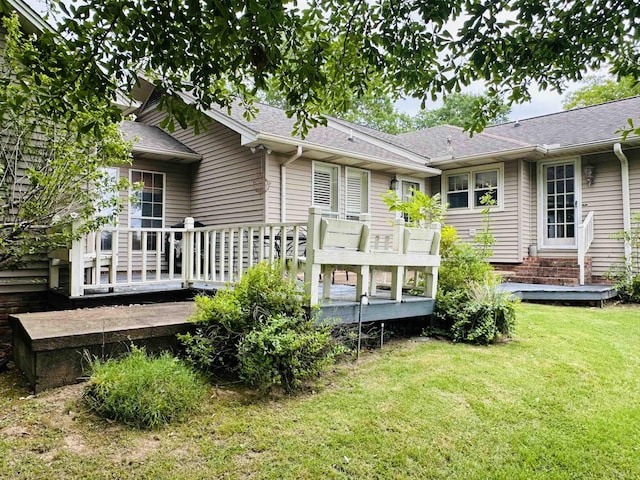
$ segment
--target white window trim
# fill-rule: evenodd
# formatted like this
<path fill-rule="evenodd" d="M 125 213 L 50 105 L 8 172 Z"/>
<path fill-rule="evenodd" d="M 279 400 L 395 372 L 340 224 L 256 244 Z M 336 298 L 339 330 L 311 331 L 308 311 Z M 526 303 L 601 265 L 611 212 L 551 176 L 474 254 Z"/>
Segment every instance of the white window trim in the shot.
<path fill-rule="evenodd" d="M 344 177 L 345 181 L 345 192 L 344 196 L 345 214 L 345 218 L 349 217 L 349 212 L 347 211 L 348 205 L 348 197 L 349 193 L 348 188 L 348 182 L 349 172 L 356 172 L 360 174 L 362 173 L 366 174 L 367 178 L 367 188 L 365 193 L 366 197 L 367 205 L 367 211 L 359 212 L 361 214 L 369 214 L 371 210 L 371 173 L 369 170 L 352 167 L 345 167 L 345 173 Z"/>
<path fill-rule="evenodd" d="M 337 172 L 336 186 L 337 190 L 336 195 L 337 211 L 325 212 L 329 214 L 340 216 L 341 208 L 341 169 L 340 165 L 324 162 L 317 161 L 313 161 L 312 164 L 311 187 L 311 202 L 312 206 L 317 206 L 314 204 L 315 194 L 315 185 L 314 180 L 316 167 L 319 166 L 336 170 Z"/>
<path fill-rule="evenodd" d="M 567 251 L 576 251 L 578 244 L 579 227 L 582 221 L 582 176 L 581 157 L 576 156 L 562 158 L 558 160 L 538 162 L 537 169 L 537 238 L 537 247 L 539 251 L 552 251 L 556 250 Z M 545 227 L 545 221 L 546 213 L 544 193 L 544 168 L 547 166 L 570 163 L 573 162 L 575 171 L 574 176 L 574 192 L 575 210 L 574 214 L 575 220 L 575 232 L 573 245 L 548 245 L 544 243 L 546 238 Z"/>
<path fill-rule="evenodd" d="M 469 168 L 463 168 L 443 171 L 441 182 L 441 195 L 443 203 L 447 203 L 448 194 L 448 177 L 453 175 L 468 174 L 468 208 L 447 208 L 447 215 L 456 215 L 474 213 L 480 213 L 486 207 L 474 207 L 474 187 L 475 183 L 474 174 L 484 172 L 497 170 L 498 174 L 497 183 L 497 204 L 490 209 L 493 211 L 504 211 L 504 163 L 491 163 Z"/>
<path fill-rule="evenodd" d="M 154 174 L 158 174 L 162 175 L 163 179 L 163 196 L 162 200 L 163 204 L 162 225 L 161 228 L 165 228 L 166 214 L 167 209 L 166 196 L 167 175 L 165 172 L 146 170 L 135 168 L 131 168 L 129 171 L 129 182 L 133 185 L 132 177 L 133 171 L 137 172 Z M 131 225 L 131 220 L 134 218 L 132 214 L 131 208 L 131 204 L 129 204 L 128 221 L 129 228 L 134 228 Z M 130 189 L 129 194 L 130 198 L 133 195 L 134 191 L 131 187 Z M 142 217 L 134 217 L 137 218 L 144 218 Z"/>

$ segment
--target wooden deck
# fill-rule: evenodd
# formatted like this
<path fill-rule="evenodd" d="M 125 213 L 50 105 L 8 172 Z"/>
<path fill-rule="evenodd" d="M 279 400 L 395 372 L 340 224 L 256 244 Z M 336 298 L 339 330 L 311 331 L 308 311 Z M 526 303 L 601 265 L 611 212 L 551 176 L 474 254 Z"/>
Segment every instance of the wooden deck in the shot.
<path fill-rule="evenodd" d="M 189 331 L 193 326 L 186 321 L 196 308 L 193 301 L 111 306 L 14 315 L 10 319 L 14 333 L 14 357 L 17 368 L 25 372 L 28 379 L 36 392 L 62 385 L 77 382 L 84 374 L 87 366 L 84 352 L 100 357 L 122 353 L 133 343 L 144 344 L 152 351 L 177 347 L 176 334 Z M 426 319 L 434 310 L 434 299 L 404 295 L 401 303 L 390 300 L 389 291 L 378 290 L 375 295 L 368 297 L 370 304 L 362 306 L 362 322 L 370 322 L 382 320 L 389 321 L 420 317 Z M 323 301 L 320 306 L 319 320 L 330 319 L 339 324 L 358 323 L 360 316 L 360 303 L 354 301 L 355 287 L 348 285 L 331 285 L 332 299 Z M 141 291 L 126 294 L 104 293 L 76 298 L 73 302 L 82 301 L 85 306 L 111 302 L 115 304 L 128 304 L 127 299 L 140 299 Z M 194 290 L 176 290 L 171 293 L 193 295 L 194 291 L 212 291 L 209 285 L 194 285 Z M 156 292 L 152 289 L 146 293 L 160 293 L 167 299 L 167 292 Z"/>
<path fill-rule="evenodd" d="M 617 294 L 613 286 L 609 285 L 558 286 L 554 285 L 531 284 L 505 282 L 499 287 L 510 292 L 515 296 L 524 301 L 539 302 L 593 303 L 597 303 L 602 307 L 605 301 L 615 298 Z"/>

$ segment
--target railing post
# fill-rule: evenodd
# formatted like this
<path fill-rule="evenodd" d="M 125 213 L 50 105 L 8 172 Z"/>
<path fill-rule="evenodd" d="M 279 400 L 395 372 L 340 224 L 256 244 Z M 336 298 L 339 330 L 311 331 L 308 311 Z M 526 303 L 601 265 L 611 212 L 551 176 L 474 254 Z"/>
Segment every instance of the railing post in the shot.
<path fill-rule="evenodd" d="M 396 265 L 391 267 L 391 283 L 390 298 L 398 303 L 402 298 L 402 286 L 406 283 L 405 278 L 407 271 L 403 266 Z M 404 254 L 406 249 L 405 244 L 405 235 L 406 231 L 405 226 L 405 222 L 403 218 L 395 219 L 394 227 L 393 242 L 393 252 L 397 254 Z M 372 295 L 374 292 L 373 287 L 372 289 Z"/>
<path fill-rule="evenodd" d="M 314 306 L 318 304 L 319 284 L 319 277 L 321 270 L 320 265 L 315 265 L 314 251 L 320 247 L 320 228 L 322 216 L 322 209 L 319 207 L 310 207 L 309 212 L 307 230 L 307 245 L 306 254 L 305 277 L 305 284 L 306 292 L 310 298 L 310 306 Z M 323 279 L 326 281 L 329 279 Z"/>
<path fill-rule="evenodd" d="M 85 244 L 86 238 L 84 235 L 73 240 L 70 252 L 69 251 L 70 274 L 70 295 L 73 297 L 82 296 L 84 292 L 84 284 L 85 280 L 84 273 L 84 264 Z M 80 225 L 79 223 L 75 223 L 73 226 L 74 235 Z"/>
<path fill-rule="evenodd" d="M 427 297 L 435 299 L 437 292 L 438 272 L 439 266 L 434 266 L 425 274 L 425 292 Z M 431 246 L 431 255 L 439 255 L 441 238 L 441 224 L 438 222 L 432 222 L 430 227 L 434 232 L 434 234 Z"/>
<path fill-rule="evenodd" d="M 183 235 L 182 248 L 182 284 L 183 288 L 187 288 L 193 284 L 193 270 L 194 230 L 194 217 L 186 217 L 184 220 L 185 231 Z"/>

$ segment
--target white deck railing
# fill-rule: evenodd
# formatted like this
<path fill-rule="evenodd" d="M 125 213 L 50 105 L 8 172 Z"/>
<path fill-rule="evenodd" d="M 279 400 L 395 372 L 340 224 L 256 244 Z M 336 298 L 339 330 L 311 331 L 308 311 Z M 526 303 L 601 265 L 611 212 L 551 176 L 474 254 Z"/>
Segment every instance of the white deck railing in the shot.
<path fill-rule="evenodd" d="M 584 285 L 585 281 L 585 261 L 586 255 L 593 241 L 594 233 L 594 212 L 589 212 L 584 221 L 578 228 L 578 264 L 580 269 L 579 276 L 579 281 L 580 285 Z"/>
<path fill-rule="evenodd" d="M 72 297 L 82 296 L 90 292 L 111 291 L 121 287 L 132 289 L 172 283 L 184 287 L 205 283 L 211 286 L 218 286 L 238 282 L 248 269 L 262 261 L 281 261 L 284 277 L 297 278 L 302 273 L 308 281 L 309 271 L 303 270 L 307 253 L 307 237 L 312 234 L 308 222 L 288 223 L 277 223 L 235 224 L 201 227 L 195 227 L 193 218 L 187 217 L 182 228 L 148 228 L 106 227 L 74 241 L 70 249 L 51 253 L 50 288 L 60 288 L 60 266 L 69 265 L 69 292 Z M 368 251 L 373 255 L 372 265 L 380 263 L 387 253 L 397 253 L 401 247 L 398 239 L 398 226 L 393 234 L 370 234 Z"/>

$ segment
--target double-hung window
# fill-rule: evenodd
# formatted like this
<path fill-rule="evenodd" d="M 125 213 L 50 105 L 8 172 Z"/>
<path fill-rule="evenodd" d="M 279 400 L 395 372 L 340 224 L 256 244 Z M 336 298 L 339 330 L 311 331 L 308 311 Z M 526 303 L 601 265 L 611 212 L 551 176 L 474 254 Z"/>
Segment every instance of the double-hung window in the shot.
<path fill-rule="evenodd" d="M 117 200 L 118 196 L 118 192 L 109 188 L 104 191 L 100 200 L 100 207 L 97 215 L 102 217 L 113 216 L 116 210 L 114 204 Z M 109 231 L 101 231 L 101 249 L 109 251 L 113 249 L 113 233 Z M 118 182 L 119 174 L 119 170 L 116 168 L 110 167 L 108 168 L 104 168 L 104 171 L 108 185 L 114 185 Z M 110 226 L 115 226 L 117 220 L 114 218 Z"/>
<path fill-rule="evenodd" d="M 448 208 L 451 213 L 458 211 L 473 210 L 479 210 L 483 209 L 482 199 L 487 195 L 494 200 L 497 207 L 503 207 L 503 164 L 495 164 L 493 165 L 487 165 L 467 170 L 456 170 L 444 174 L 442 187 L 444 194 L 445 200 L 448 204 Z"/>
<path fill-rule="evenodd" d="M 313 169 L 312 201 L 314 206 L 322 207 L 323 213 L 337 216 L 339 212 L 339 194 L 338 190 L 339 180 L 339 167 L 335 165 L 314 162 Z"/>
<path fill-rule="evenodd" d="M 162 228 L 164 223 L 164 203 L 165 181 L 165 174 L 156 172 L 137 170 L 131 170 L 130 177 L 132 184 L 141 184 L 141 188 L 133 192 L 136 201 L 132 202 L 130 213 L 130 227 L 135 228 Z M 147 233 L 147 239 L 146 250 L 154 250 L 158 247 L 157 234 L 153 232 Z M 142 250 L 142 235 L 134 235 L 133 242 L 133 250 Z"/>
<path fill-rule="evenodd" d="M 358 220 L 361 214 L 365 213 L 369 213 L 369 172 L 361 169 L 346 167 L 346 218 Z"/>

